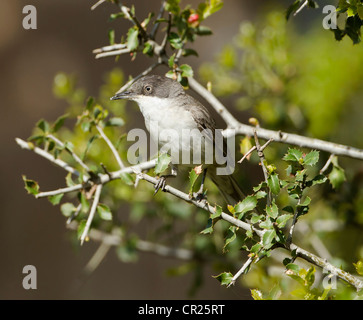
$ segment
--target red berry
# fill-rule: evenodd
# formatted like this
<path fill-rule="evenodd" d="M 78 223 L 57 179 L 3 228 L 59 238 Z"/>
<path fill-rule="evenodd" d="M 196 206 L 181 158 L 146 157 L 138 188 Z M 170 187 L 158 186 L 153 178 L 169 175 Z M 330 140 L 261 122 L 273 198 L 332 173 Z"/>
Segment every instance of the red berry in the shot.
<path fill-rule="evenodd" d="M 189 24 L 194 24 L 192 23 L 198 22 L 199 18 L 199 15 L 196 13 L 194 13 L 189 16 L 188 21 Z"/>

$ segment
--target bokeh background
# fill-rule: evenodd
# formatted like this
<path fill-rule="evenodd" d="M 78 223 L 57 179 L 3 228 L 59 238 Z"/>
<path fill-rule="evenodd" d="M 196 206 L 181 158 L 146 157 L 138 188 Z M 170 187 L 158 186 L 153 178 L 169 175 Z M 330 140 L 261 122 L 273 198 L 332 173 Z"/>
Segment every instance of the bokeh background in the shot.
<path fill-rule="evenodd" d="M 0 43 L 1 159 L 0 197 L 1 201 L 0 224 L 0 299 L 182 299 L 188 297 L 189 275 L 178 277 L 168 277 L 165 272 L 167 268 L 177 265 L 177 261 L 142 252 L 137 263 L 121 263 L 111 249 L 101 265 L 90 275 L 84 276 L 83 269 L 99 245 L 89 242 L 81 248 L 70 241 L 70 231 L 65 228 L 65 220 L 58 207 L 53 207 L 47 199 L 36 200 L 25 192 L 21 175 L 25 174 L 30 178 L 40 182 L 43 190 L 48 190 L 64 184 L 64 172 L 32 153 L 21 149 L 15 144 L 15 137 L 26 138 L 30 136 L 35 123 L 41 118 L 54 120 L 65 111 L 67 104 L 53 95 L 52 87 L 55 74 L 60 71 L 76 75 L 79 85 L 85 88 L 90 95 L 95 95 L 103 82 L 105 73 L 117 66 L 127 75 L 138 75 L 150 62 L 143 57 L 131 63 L 128 56 L 122 56 L 116 63 L 114 58 L 95 60 L 91 50 L 107 44 L 107 33 L 110 28 L 117 29 L 119 33 L 128 31 L 129 23 L 121 19 L 112 23 L 108 22 L 109 15 L 117 10 L 110 4 L 103 4 L 93 11 L 89 8 L 97 1 L 81 0 L 34 1 L 12 0 L 0 0 Z M 291 1 L 255 1 L 227 0 L 222 10 L 208 19 L 206 23 L 214 32 L 214 36 L 199 38 L 195 45 L 200 58 L 192 57 L 187 61 L 197 70 L 202 63 L 213 61 L 218 53 L 230 42 L 239 29 L 241 22 L 255 19 L 278 4 L 282 11 Z M 203 287 L 199 290 L 194 298 L 205 299 L 250 299 L 250 291 L 237 287 L 228 290 L 211 277 L 213 270 L 205 270 Z M 24 30 L 22 26 L 22 8 L 29 3 L 37 7 L 38 30 Z M 34 265 L 38 272 L 38 290 L 24 290 L 22 286 L 22 268 L 29 264 Z M 294 22 L 296 30 L 303 36 L 307 25 L 315 19 L 321 19 L 321 12 L 311 11 L 296 18 Z M 146 17 L 149 11 L 157 12 L 161 1 L 125 1 L 126 5 L 134 3 L 140 17 Z M 134 124 L 142 123 L 142 118 L 135 108 L 130 108 Z M 334 38 L 328 31 L 325 37 Z M 182 2 L 199 3 L 195 0 Z"/>

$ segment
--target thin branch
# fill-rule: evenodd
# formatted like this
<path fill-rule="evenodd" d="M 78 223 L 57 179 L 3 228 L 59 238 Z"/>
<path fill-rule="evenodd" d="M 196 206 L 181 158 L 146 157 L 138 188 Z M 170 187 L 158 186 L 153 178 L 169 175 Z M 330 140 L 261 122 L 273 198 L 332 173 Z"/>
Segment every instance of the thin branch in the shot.
<path fill-rule="evenodd" d="M 115 147 L 104 132 L 102 128 L 98 125 L 96 125 L 96 127 L 101 136 L 105 141 L 109 147 L 113 154 L 118 164 L 121 169 L 124 169 L 125 167 L 122 161 L 118 152 Z"/>
<path fill-rule="evenodd" d="M 126 53 L 130 53 L 131 51 L 127 48 L 123 49 L 121 49 L 113 51 L 109 51 L 97 54 L 96 53 L 95 59 L 98 59 L 108 57 L 121 55 Z"/>
<path fill-rule="evenodd" d="M 82 234 L 80 238 L 80 242 L 82 246 L 87 236 L 93 219 L 98 205 L 102 189 L 103 185 L 101 184 L 97 185 L 97 186 L 93 201 L 91 209 L 85 226 Z"/>
<path fill-rule="evenodd" d="M 102 241 L 99 247 L 93 255 L 87 264 L 84 269 L 84 272 L 89 275 L 90 274 L 91 274 L 95 271 L 106 256 L 109 251 L 111 247 L 110 245 L 103 242 Z"/>
<path fill-rule="evenodd" d="M 305 1 L 296 11 L 293 15 L 294 16 L 295 16 L 308 4 L 308 0 L 305 0 Z"/>
<path fill-rule="evenodd" d="M 113 44 L 115 45 L 110 45 L 99 48 L 93 50 L 92 53 L 96 54 L 104 52 L 108 52 L 116 50 L 123 49 L 127 48 L 127 44 Z"/>
<path fill-rule="evenodd" d="M 323 174 L 328 168 L 331 163 L 333 158 L 334 158 L 335 155 L 333 154 L 332 153 L 323 167 L 319 172 L 321 174 Z"/>
<path fill-rule="evenodd" d="M 58 166 L 71 173 L 77 176 L 81 176 L 80 175 L 79 171 L 78 171 L 65 162 L 59 159 L 56 159 L 53 155 L 46 151 L 38 147 L 34 146 L 34 144 L 25 141 L 19 138 L 14 139 L 20 147 L 27 150 L 30 150 L 53 163 Z M 85 176 L 84 179 L 88 179 Z"/>
<path fill-rule="evenodd" d="M 91 10 L 95 10 L 98 6 L 107 1 L 105 0 L 99 0 L 98 2 L 94 4 L 91 8 Z"/>
<path fill-rule="evenodd" d="M 160 8 L 158 16 L 156 17 L 156 21 L 162 18 L 165 10 L 165 6 L 166 0 L 163 0 Z M 150 38 L 154 40 L 160 24 L 160 22 L 157 22 L 155 23 L 150 35 Z"/>
<path fill-rule="evenodd" d="M 82 184 L 78 184 L 76 185 L 64 188 L 57 189 L 52 191 L 42 192 L 35 195 L 35 198 L 42 198 L 50 196 L 58 195 L 59 194 L 69 193 L 80 190 L 85 187 Z"/>
<path fill-rule="evenodd" d="M 224 137 L 228 137 L 241 134 L 241 135 L 245 135 L 252 136 L 255 129 L 258 137 L 259 138 L 268 140 L 272 138 L 276 142 L 319 150 L 328 152 L 337 155 L 349 157 L 356 159 L 363 160 L 363 150 L 348 146 L 334 143 L 322 140 L 279 131 L 275 131 L 251 126 L 239 123 L 236 127 L 231 126 L 223 131 Z"/>
<path fill-rule="evenodd" d="M 54 136 L 50 134 L 48 134 L 47 137 L 51 139 L 57 144 L 61 147 L 65 149 L 80 166 L 88 172 L 91 171 L 87 165 L 71 150 L 67 147 L 64 143 Z"/>
<path fill-rule="evenodd" d="M 237 162 L 241 164 L 253 151 L 257 149 L 257 148 L 258 147 L 254 146 L 245 154 L 244 155 L 244 156 Z"/>
<path fill-rule="evenodd" d="M 160 255 L 166 257 L 174 258 L 187 261 L 193 259 L 194 255 L 193 251 L 187 249 L 170 247 L 160 244 L 155 243 L 148 241 L 138 239 L 136 243 L 136 249 L 143 252 L 148 252 Z M 91 229 L 89 233 L 89 238 L 95 241 L 99 241 L 108 246 L 118 246 L 123 243 L 123 239 L 122 235 L 118 232 L 108 233 L 101 231 L 97 229 Z M 77 230 L 79 223 L 73 222 L 67 227 L 72 230 Z"/>
<path fill-rule="evenodd" d="M 249 258 L 244 264 L 239 271 L 235 274 L 231 280 L 232 281 L 228 284 L 228 288 L 229 287 L 235 284 L 236 280 L 249 268 L 253 261 L 253 259 L 254 258 L 250 257 Z"/>

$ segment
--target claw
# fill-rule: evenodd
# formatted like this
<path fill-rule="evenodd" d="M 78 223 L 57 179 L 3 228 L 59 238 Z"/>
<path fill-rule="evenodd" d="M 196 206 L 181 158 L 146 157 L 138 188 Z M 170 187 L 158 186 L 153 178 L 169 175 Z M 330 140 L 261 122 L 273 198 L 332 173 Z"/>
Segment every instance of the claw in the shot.
<path fill-rule="evenodd" d="M 157 192 L 161 189 L 163 191 L 165 191 L 166 182 L 166 178 L 165 176 L 161 176 L 158 181 L 156 185 L 155 186 L 155 190 L 154 194 L 155 196 Z"/>

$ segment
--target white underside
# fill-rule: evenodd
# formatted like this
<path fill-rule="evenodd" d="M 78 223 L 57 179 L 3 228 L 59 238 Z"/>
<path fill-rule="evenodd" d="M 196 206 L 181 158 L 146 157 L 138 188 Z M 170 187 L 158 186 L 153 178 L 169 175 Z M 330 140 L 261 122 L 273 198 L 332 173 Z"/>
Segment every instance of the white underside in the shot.
<path fill-rule="evenodd" d="M 190 112 L 181 107 L 176 106 L 170 103 L 167 99 L 163 99 L 156 97 L 152 97 L 142 96 L 144 97 L 135 99 L 144 117 L 147 130 L 149 131 L 152 139 L 158 142 L 160 150 L 167 151 L 172 155 L 172 163 L 193 166 L 205 163 L 206 159 L 209 164 L 213 161 L 212 156 L 213 152 L 212 143 L 207 142 L 208 148 L 207 152 L 209 156 L 205 157 L 205 141 L 210 141 L 202 136 Z"/>

